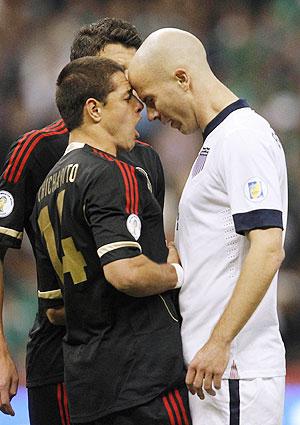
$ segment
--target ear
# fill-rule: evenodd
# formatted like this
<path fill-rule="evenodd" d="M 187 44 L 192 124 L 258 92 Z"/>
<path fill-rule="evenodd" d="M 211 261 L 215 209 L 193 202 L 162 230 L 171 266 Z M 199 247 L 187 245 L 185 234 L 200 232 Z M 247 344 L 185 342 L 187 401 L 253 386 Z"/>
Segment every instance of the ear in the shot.
<path fill-rule="evenodd" d="M 174 74 L 174 75 L 177 81 L 177 83 L 184 91 L 188 91 L 191 87 L 191 80 L 190 76 L 185 69 L 181 68 L 177 68 Z"/>
<path fill-rule="evenodd" d="M 85 107 L 87 115 L 96 123 L 98 123 L 101 121 L 102 117 L 102 106 L 101 102 L 100 102 L 94 98 L 88 98 L 85 103 Z"/>

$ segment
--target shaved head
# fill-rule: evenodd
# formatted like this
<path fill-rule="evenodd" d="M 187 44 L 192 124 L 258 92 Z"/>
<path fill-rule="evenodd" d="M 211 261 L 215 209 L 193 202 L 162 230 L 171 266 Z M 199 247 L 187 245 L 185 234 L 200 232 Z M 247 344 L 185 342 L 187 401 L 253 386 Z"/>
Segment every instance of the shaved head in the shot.
<path fill-rule="evenodd" d="M 160 119 L 163 124 L 170 124 L 185 134 L 189 134 L 199 128 L 203 130 L 209 121 L 223 108 L 238 98 L 219 81 L 213 73 L 208 63 L 205 48 L 199 39 L 189 32 L 173 28 L 165 28 L 154 32 L 148 36 L 133 58 L 129 66 L 128 75 L 131 84 L 141 99 L 147 105 L 148 120 Z"/>
<path fill-rule="evenodd" d="M 165 124 L 170 124 L 185 134 L 191 133 L 198 128 L 198 124 L 194 109 L 193 90 L 197 85 L 197 81 L 205 81 L 212 73 L 207 62 L 205 49 L 201 42 L 192 34 L 178 29 L 166 28 L 154 32 L 148 36 L 133 58 L 129 66 L 128 73 L 130 82 L 142 100 L 146 103 L 149 121 L 158 118 Z"/>
<path fill-rule="evenodd" d="M 150 70 L 160 76 L 172 74 L 176 68 L 184 68 L 191 71 L 195 70 L 199 71 L 208 69 L 209 67 L 207 62 L 205 49 L 200 40 L 190 33 L 185 31 L 173 28 L 165 28 L 156 31 L 149 35 L 137 52 L 132 61 L 129 70 L 130 76 L 134 81 L 138 73 L 139 75 Z"/>

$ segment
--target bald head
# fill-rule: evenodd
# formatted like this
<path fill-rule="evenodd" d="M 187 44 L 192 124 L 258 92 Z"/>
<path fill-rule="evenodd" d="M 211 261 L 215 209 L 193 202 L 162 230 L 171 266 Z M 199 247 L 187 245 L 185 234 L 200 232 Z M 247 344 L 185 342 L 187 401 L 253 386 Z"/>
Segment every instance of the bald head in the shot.
<path fill-rule="evenodd" d="M 191 133 L 198 128 L 204 129 L 208 122 L 216 115 L 217 111 L 221 110 L 236 98 L 214 75 L 208 64 L 205 49 L 200 40 L 188 32 L 172 28 L 165 28 L 154 32 L 148 37 L 137 51 L 129 66 L 128 73 L 130 83 L 137 92 L 142 101 L 146 103 L 149 120 L 159 119 L 165 124 L 170 124 L 185 134 Z"/>
<path fill-rule="evenodd" d="M 133 80 L 139 74 L 149 70 L 159 74 L 168 74 L 173 73 L 176 68 L 184 68 L 190 70 L 205 71 L 209 68 L 207 63 L 206 54 L 203 44 L 195 36 L 188 32 L 173 28 L 164 28 L 151 33 L 146 39 L 135 55 L 130 65 L 129 71 Z"/>

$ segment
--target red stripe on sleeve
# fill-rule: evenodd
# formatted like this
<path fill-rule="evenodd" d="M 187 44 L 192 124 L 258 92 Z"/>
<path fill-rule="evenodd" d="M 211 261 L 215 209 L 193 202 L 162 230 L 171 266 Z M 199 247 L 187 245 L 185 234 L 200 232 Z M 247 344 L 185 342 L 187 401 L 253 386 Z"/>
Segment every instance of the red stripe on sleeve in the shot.
<path fill-rule="evenodd" d="M 25 134 L 24 135 L 20 140 L 17 145 L 14 149 L 9 161 L 9 163 L 6 169 L 4 174 L 4 178 L 7 179 L 7 175 L 9 172 L 12 166 L 12 164 L 16 155 L 18 152 L 18 151 L 21 146 L 21 145 L 26 138 L 36 132 L 36 130 L 34 130 L 30 132 Z"/>
<path fill-rule="evenodd" d="M 22 138 L 19 141 L 17 145 L 14 149 L 9 161 L 9 163 L 6 169 L 4 174 L 4 178 L 7 179 L 8 174 L 11 169 L 13 165 L 14 158 L 15 158 L 20 148 L 24 141 L 28 138 L 33 138 L 35 134 L 39 134 L 37 133 L 43 131 L 43 129 L 41 130 L 33 130 L 24 134 Z M 47 127 L 45 127 L 45 131 L 46 131 L 61 125 L 62 122 L 63 124 L 63 120 L 59 120 L 59 121 Z"/>
<path fill-rule="evenodd" d="M 125 211 L 129 214 L 130 210 L 130 200 L 129 185 L 126 173 L 124 169 L 123 170 L 123 165 L 120 161 L 116 160 L 116 163 L 120 169 L 120 170 L 122 174 L 125 187 L 126 199 L 126 207 Z"/>
<path fill-rule="evenodd" d="M 60 416 L 62 425 L 66 425 L 64 414 L 62 400 L 62 384 L 59 383 L 57 386 L 57 398 L 59 409 Z"/>
<path fill-rule="evenodd" d="M 189 425 L 189 423 L 187 415 L 182 398 L 177 388 L 175 391 L 175 395 L 180 407 L 183 417 L 184 421 L 184 425 Z"/>
<path fill-rule="evenodd" d="M 168 401 L 166 396 L 165 396 L 161 399 L 163 399 L 163 402 L 166 409 L 169 417 L 170 425 L 175 425 L 175 421 L 174 416 Z"/>
<path fill-rule="evenodd" d="M 66 388 L 65 384 L 63 384 L 64 401 L 64 407 L 65 413 L 67 424 L 68 425 L 70 425 L 71 424 L 70 419 L 68 405 L 68 401 L 67 397 Z"/>
<path fill-rule="evenodd" d="M 26 163 L 31 153 L 39 141 L 43 138 L 51 136 L 64 134 L 68 132 L 67 128 L 64 127 L 60 130 L 54 131 L 44 134 L 40 134 L 33 142 L 28 149 L 21 163 L 17 173 L 14 179 L 14 183 L 17 183 L 19 180 Z M 21 151 L 24 151 L 26 147 L 24 146 Z M 19 156 L 21 156 L 23 152 L 20 152 Z M 12 171 L 11 175 L 13 174 L 13 172 Z M 10 177 L 11 180 L 11 176 Z"/>
<path fill-rule="evenodd" d="M 52 126 L 48 126 L 46 131 L 42 130 L 35 130 L 25 142 L 25 139 L 21 142 L 23 143 L 23 145 L 11 170 L 8 181 L 11 182 L 14 174 L 23 154 L 27 147 L 35 137 L 36 136 L 40 135 L 39 140 L 43 137 L 47 136 L 52 134 L 51 129 L 52 131 Z M 56 130 L 65 129 L 65 127 L 63 121 L 59 125 L 55 124 Z M 68 131 L 66 128 L 66 132 Z M 18 147 L 21 147 L 21 143 L 20 146 Z"/>
<path fill-rule="evenodd" d="M 138 215 L 138 211 L 139 197 L 139 190 L 137 181 L 135 171 L 135 169 L 132 165 L 131 168 L 131 172 L 134 184 L 135 194 L 135 201 L 134 210 L 134 214 Z"/>
<path fill-rule="evenodd" d="M 127 173 L 128 178 L 130 187 L 130 196 L 131 202 L 130 209 L 130 213 L 134 213 L 135 196 L 134 185 L 129 165 L 125 163 L 123 163 L 123 165 Z"/>
<path fill-rule="evenodd" d="M 173 394 L 170 392 L 168 395 L 170 401 L 175 413 L 177 419 L 178 425 L 182 425 L 182 422 L 178 407 L 174 398 Z"/>

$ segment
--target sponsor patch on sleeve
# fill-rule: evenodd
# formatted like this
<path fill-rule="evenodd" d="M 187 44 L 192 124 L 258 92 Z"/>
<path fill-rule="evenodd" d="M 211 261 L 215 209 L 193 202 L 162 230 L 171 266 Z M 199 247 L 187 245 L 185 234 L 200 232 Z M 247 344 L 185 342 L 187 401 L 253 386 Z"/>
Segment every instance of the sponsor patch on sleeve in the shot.
<path fill-rule="evenodd" d="M 6 217 L 12 213 L 14 206 L 14 199 L 11 193 L 3 190 L 1 191 L 0 192 L 0 218 L 2 218 Z"/>
<path fill-rule="evenodd" d="M 136 240 L 138 240 L 141 234 L 141 222 L 139 217 L 135 214 L 130 214 L 128 218 L 127 219 L 126 225 L 128 230 L 135 239 Z"/>
<path fill-rule="evenodd" d="M 254 177 L 250 179 L 249 179 L 245 185 L 244 189 L 245 195 L 247 199 L 254 202 L 258 202 L 263 200 L 265 199 L 267 195 L 268 188 L 267 184 L 260 178 L 258 177 Z"/>

